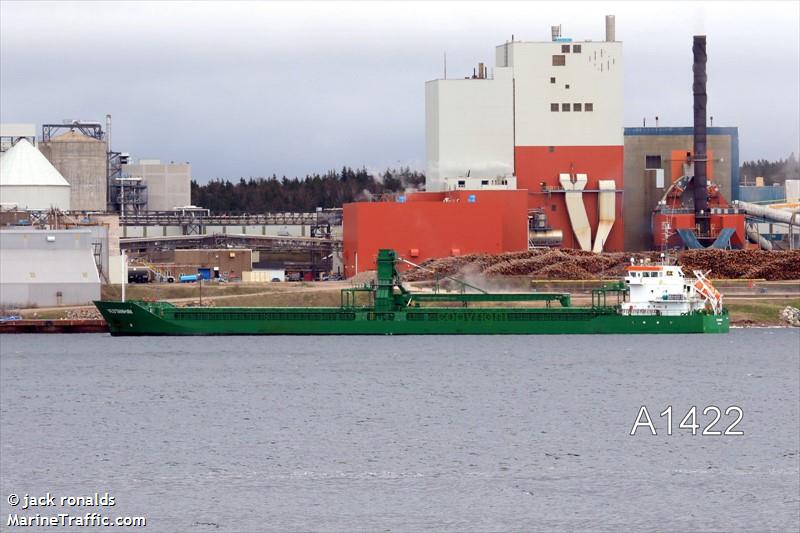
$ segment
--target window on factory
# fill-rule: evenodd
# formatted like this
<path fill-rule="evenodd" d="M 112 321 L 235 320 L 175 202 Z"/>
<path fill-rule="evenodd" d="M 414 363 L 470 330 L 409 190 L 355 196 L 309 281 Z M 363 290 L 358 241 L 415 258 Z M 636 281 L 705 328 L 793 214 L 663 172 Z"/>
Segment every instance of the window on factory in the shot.
<path fill-rule="evenodd" d="M 579 112 L 582 111 L 582 104 L 580 103 L 574 103 L 573 105 L 573 109 L 575 112 Z"/>
<path fill-rule="evenodd" d="M 488 186 L 489 184 L 489 180 L 481 180 L 481 185 L 484 186 Z"/>
<path fill-rule="evenodd" d="M 551 206 L 551 211 L 554 212 L 556 211 L 556 206 L 557 205 L 553 204 Z"/>
<path fill-rule="evenodd" d="M 570 85 L 569 84 L 565 84 L 565 89 L 569 89 L 570 87 Z"/>
<path fill-rule="evenodd" d="M 457 184 L 459 188 L 464 188 L 465 186 L 465 180 L 458 180 Z"/>
<path fill-rule="evenodd" d="M 565 56 L 563 55 L 553 55 L 552 58 L 552 65 L 555 66 L 565 66 Z"/>
<path fill-rule="evenodd" d="M 550 107 L 551 112 L 558 112 L 559 110 L 559 104 L 557 103 L 552 103 L 551 102 Z"/>
<path fill-rule="evenodd" d="M 585 111 L 588 112 L 592 112 L 593 110 L 593 103 L 585 103 L 584 108 Z"/>
<path fill-rule="evenodd" d="M 553 84 L 557 83 L 556 82 L 556 78 L 555 77 L 551 77 L 550 79 L 550 83 Z"/>
<path fill-rule="evenodd" d="M 581 53 L 581 45 L 579 44 L 575 44 L 574 46 L 573 44 L 572 51 L 574 53 Z"/>
<path fill-rule="evenodd" d="M 662 160 L 661 155 L 646 155 L 645 168 L 648 169 L 662 169 Z"/>
<path fill-rule="evenodd" d="M 561 52 L 564 53 L 569 53 L 570 51 L 570 45 L 566 44 L 568 45 L 562 45 L 561 48 Z"/>
<path fill-rule="evenodd" d="M 563 112 L 569 112 L 570 110 L 571 105 L 568 103 L 562 103 L 562 104 L 561 108 Z"/>

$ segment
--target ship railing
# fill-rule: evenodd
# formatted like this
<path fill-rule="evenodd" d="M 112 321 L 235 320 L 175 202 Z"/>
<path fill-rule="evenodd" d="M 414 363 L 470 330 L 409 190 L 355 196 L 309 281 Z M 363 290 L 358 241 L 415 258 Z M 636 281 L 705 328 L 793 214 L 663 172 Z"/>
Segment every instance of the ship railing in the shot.
<path fill-rule="evenodd" d="M 592 309 L 606 309 L 620 306 L 624 302 L 629 289 L 622 281 L 603 285 L 600 288 L 592 289 Z"/>
<path fill-rule="evenodd" d="M 571 295 L 567 293 L 420 293 L 412 292 L 408 295 L 410 298 L 410 303 L 430 303 L 453 302 L 469 303 L 480 302 L 545 302 L 548 307 L 553 302 L 557 302 L 563 307 L 571 307 Z"/>
<path fill-rule="evenodd" d="M 341 289 L 340 294 L 340 307 L 343 309 L 354 309 L 360 307 L 370 307 L 374 306 L 374 296 L 375 288 L 369 285 L 364 285 Z M 359 294 L 364 294 L 364 293 L 368 294 L 368 302 L 364 304 L 359 305 Z"/>

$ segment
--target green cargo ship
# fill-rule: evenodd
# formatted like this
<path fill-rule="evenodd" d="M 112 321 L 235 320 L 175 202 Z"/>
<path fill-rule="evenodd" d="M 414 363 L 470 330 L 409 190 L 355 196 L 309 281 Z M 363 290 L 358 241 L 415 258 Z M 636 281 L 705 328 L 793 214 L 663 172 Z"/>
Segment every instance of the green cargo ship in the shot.
<path fill-rule="evenodd" d="M 113 336 L 148 335 L 374 335 L 473 334 L 610 334 L 653 333 L 723 333 L 729 330 L 729 318 L 721 303 L 721 297 L 704 277 L 692 282 L 684 279 L 679 267 L 642 265 L 630 267 L 626 280 L 592 290 L 592 306 L 572 306 L 570 295 L 563 293 L 488 293 L 462 282 L 462 292 L 411 292 L 402 285 L 396 268 L 397 254 L 391 250 L 380 250 L 377 260 L 377 280 L 374 284 L 342 289 L 340 307 L 286 308 L 244 307 L 178 307 L 166 302 L 130 301 L 95 301 Z M 540 302 L 537 307 L 502 307 L 508 302 Z M 640 301 L 631 301 L 631 294 L 648 296 Z"/>

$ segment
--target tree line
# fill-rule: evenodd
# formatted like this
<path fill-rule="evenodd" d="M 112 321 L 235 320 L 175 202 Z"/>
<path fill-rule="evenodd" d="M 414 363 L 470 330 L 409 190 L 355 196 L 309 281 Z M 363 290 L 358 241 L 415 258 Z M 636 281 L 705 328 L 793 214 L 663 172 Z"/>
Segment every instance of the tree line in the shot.
<path fill-rule="evenodd" d="M 387 169 L 381 174 L 375 175 L 363 168 L 355 170 L 346 166 L 339 171 L 332 170 L 324 174 L 313 174 L 300 178 L 277 177 L 274 173 L 271 177 L 241 178 L 236 184 L 226 179 L 214 179 L 203 185 L 191 180 L 191 196 L 192 204 L 210 209 L 214 213 L 234 214 L 276 212 L 309 212 L 319 208 L 336 208 L 350 202 L 368 200 L 390 193 L 397 193 L 424 188 L 425 177 L 423 173 L 404 167 L 397 169 Z"/>
<path fill-rule="evenodd" d="M 203 185 L 191 180 L 191 204 L 207 208 L 216 213 L 234 214 L 276 212 L 309 212 L 319 208 L 337 208 L 348 202 L 369 200 L 387 194 L 424 189 L 425 173 L 411 170 L 408 166 L 397 169 L 387 169 L 381 174 L 376 175 L 362 168 L 356 170 L 346 166 L 339 171 L 331 170 L 326 173 L 307 175 L 303 178 L 277 177 L 274 173 L 271 177 L 240 178 L 238 182 L 216 178 Z M 740 168 L 740 179 L 743 184 L 754 184 L 756 177 L 764 177 L 765 185 L 783 184 L 786 179 L 800 179 L 800 163 L 793 152 L 788 158 L 772 161 L 763 159 L 744 162 Z"/>
<path fill-rule="evenodd" d="M 764 159 L 744 162 L 740 168 L 740 179 L 742 184 L 750 185 L 754 185 L 756 177 L 763 177 L 766 186 L 778 184 L 782 184 L 788 179 L 800 179 L 800 163 L 793 152 L 788 158 L 775 161 L 768 161 Z"/>

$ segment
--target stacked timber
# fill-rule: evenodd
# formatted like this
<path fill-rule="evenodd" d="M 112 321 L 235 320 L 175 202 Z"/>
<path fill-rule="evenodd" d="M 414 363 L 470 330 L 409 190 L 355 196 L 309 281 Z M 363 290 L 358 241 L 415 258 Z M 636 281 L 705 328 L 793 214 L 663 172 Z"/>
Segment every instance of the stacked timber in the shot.
<path fill-rule="evenodd" d="M 445 275 L 456 276 L 465 272 L 487 276 L 525 276 L 537 279 L 585 280 L 622 277 L 631 259 L 655 262 L 660 260 L 660 252 L 616 253 L 595 254 L 587 251 L 564 249 L 539 249 L 494 255 L 484 254 L 473 254 L 429 260 L 421 264 L 425 269 L 412 269 L 402 277 L 408 281 L 422 281 Z M 741 279 L 794 280 L 800 279 L 800 251 L 730 250 L 689 250 L 678 253 L 678 261 L 688 276 L 694 270 L 711 271 L 711 276 L 716 279 Z"/>

